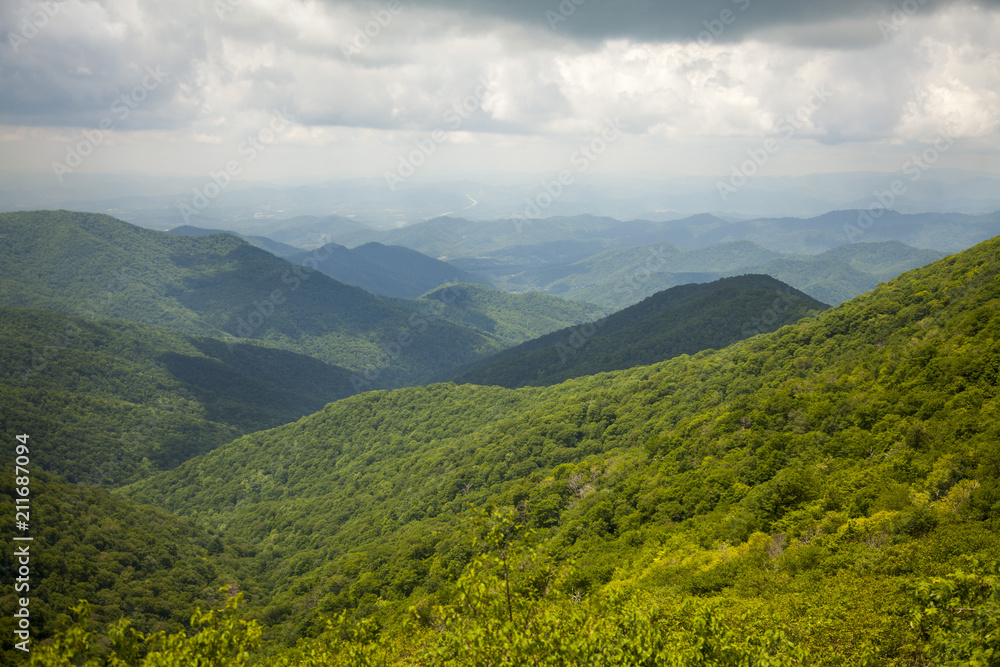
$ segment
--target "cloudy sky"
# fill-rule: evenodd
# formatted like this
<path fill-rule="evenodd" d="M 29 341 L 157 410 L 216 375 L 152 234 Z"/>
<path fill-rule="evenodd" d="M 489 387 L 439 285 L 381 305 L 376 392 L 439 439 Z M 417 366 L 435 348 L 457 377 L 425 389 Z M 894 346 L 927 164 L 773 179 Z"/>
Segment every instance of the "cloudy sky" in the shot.
<path fill-rule="evenodd" d="M 897 171 L 913 156 L 945 143 L 935 165 L 1000 172 L 1000 3 L 933 0 L 395 0 L 50 0 L 1 0 L 0 19 L 0 172 L 152 174 L 194 176 L 230 169 L 236 179 L 321 178 L 419 173 L 422 177 L 495 173 L 557 174 L 562 169 L 614 174 L 724 174 L 756 155 L 762 172 L 778 175 L 870 170 Z"/>

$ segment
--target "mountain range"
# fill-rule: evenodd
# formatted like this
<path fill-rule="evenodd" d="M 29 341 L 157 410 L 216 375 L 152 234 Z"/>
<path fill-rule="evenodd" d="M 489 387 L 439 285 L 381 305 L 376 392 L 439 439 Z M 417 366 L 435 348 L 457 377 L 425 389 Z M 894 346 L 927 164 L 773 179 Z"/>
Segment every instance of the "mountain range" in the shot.
<path fill-rule="evenodd" d="M 710 348 L 721 348 L 749 336 L 769 332 L 824 310 L 829 307 L 767 275 L 748 275 L 718 280 L 714 282 L 673 287 L 602 319 L 551 333 L 510 348 L 467 369 L 456 377 L 456 381 L 508 387 L 555 384 L 571 378 L 650 364 L 684 354 L 694 354 Z"/>
<path fill-rule="evenodd" d="M 1000 382 L 1000 238 L 894 276 L 892 271 L 920 257 L 896 242 L 844 245 L 825 250 L 827 267 L 853 266 L 882 283 L 831 308 L 767 274 L 717 277 L 653 294 L 619 313 L 546 294 L 511 294 L 480 284 L 446 283 L 411 299 L 375 295 L 271 254 L 232 234 L 168 235 L 100 215 L 43 211 L 0 215 L 0 293 L 4 458 L 13 470 L 16 454 L 31 459 L 33 660 L 37 664 L 75 664 L 85 660 L 191 664 L 197 655 L 220 664 L 488 664 L 500 655 L 515 663 L 656 665 L 682 658 L 692 664 L 969 664 L 997 646 L 1000 479 L 997 387 Z M 781 266 L 820 286 L 820 269 L 739 239 L 698 249 L 661 245 L 666 256 L 705 252 L 696 267 L 711 276 L 711 253 Z M 575 246 L 543 241 L 522 251 L 552 265 L 589 259 L 594 237 Z M 657 265 L 636 264 L 611 278 L 636 289 L 656 282 Z M 475 372 L 517 375 L 505 386 L 427 381 Z M 14 476 L 6 476 L 0 500 L 9 532 L 15 529 Z M 0 617 L 0 631 L 14 632 L 16 618 Z M 17 596 L 10 586 L 0 598 L 12 610 Z M 3 661 L 21 658 L 5 644 Z"/>
<path fill-rule="evenodd" d="M 52 188 L 51 174 L 7 174 L 0 186 L 0 211 L 63 209 L 109 214 L 135 224 L 162 230 L 185 224 L 221 229 L 254 228 L 253 234 L 269 235 L 268 230 L 280 229 L 286 219 L 302 221 L 336 215 L 346 224 L 360 224 L 381 229 L 416 223 L 444 215 L 455 215 L 478 221 L 507 219 L 525 211 L 525 200 L 539 194 L 544 173 L 518 178 L 502 173 L 462 173 L 446 181 L 409 182 L 390 192 L 381 176 L 276 184 L 235 183 L 195 216 L 184 218 L 177 204 L 190 200 L 192 188 L 203 186 L 204 177 L 176 178 L 133 174 L 113 176 L 77 172 L 64 179 L 60 188 Z M 566 188 L 544 213 L 553 216 L 597 215 L 623 220 L 671 221 L 706 212 L 727 220 L 748 220 L 765 216 L 810 218 L 835 209 L 864 209 L 880 203 L 874 194 L 885 192 L 897 175 L 881 171 L 856 171 L 845 173 L 812 174 L 794 177 L 758 174 L 727 201 L 720 200 L 717 175 L 688 175 L 665 178 L 642 172 L 616 176 L 604 173 L 577 174 L 575 186 Z M 934 211 L 979 215 L 1000 209 L 1000 180 L 994 171 L 945 168 L 939 165 L 916 181 L 907 182 L 907 194 L 891 204 L 903 213 Z M 337 239 L 317 237 L 309 249 Z"/>
<path fill-rule="evenodd" d="M 486 282 L 475 276 L 446 263 L 402 246 L 387 246 L 373 241 L 351 249 L 336 243 L 328 243 L 309 251 L 263 236 L 239 235 L 250 243 L 290 262 L 312 268 L 340 282 L 356 286 L 376 294 L 413 299 L 446 283 L 463 282 L 467 283 Z M 187 226 L 171 229 L 169 233 L 190 236 L 204 236 L 214 233 L 232 233 L 221 230 L 210 230 Z"/>
<path fill-rule="evenodd" d="M 715 351 L 544 387 L 517 389 L 448 384 L 364 394 L 330 404 L 321 412 L 273 430 L 249 435 L 125 490 L 133 499 L 154 503 L 251 545 L 263 593 L 257 618 L 281 637 L 321 636 L 302 645 L 334 658 L 351 650 L 389 661 L 464 646 L 467 659 L 503 652 L 513 637 L 540 655 L 594 660 L 605 645 L 623 651 L 656 637 L 648 664 L 708 641 L 743 658 L 813 664 L 882 664 L 941 649 L 991 641 L 985 621 L 997 604 L 989 597 L 1000 583 L 978 564 L 1000 553 L 995 529 L 998 488 L 995 414 L 1000 366 L 999 241 L 995 240 L 891 280 L 871 293 L 798 323 Z M 934 615 L 935 598 L 963 608 L 967 623 Z M 322 619 L 344 613 L 355 621 L 323 631 Z M 378 634 L 339 635 L 341 627 L 362 633 L 376 622 Z M 974 588 L 955 588 L 960 581 L 979 581 Z"/>
<path fill-rule="evenodd" d="M 770 274 L 826 303 L 837 304 L 865 292 L 902 271 L 912 269 L 1000 233 L 1000 213 L 969 215 L 946 213 L 903 214 L 890 210 L 873 217 L 865 210 L 843 210 L 805 219 L 791 218 L 730 221 L 707 214 L 660 222 L 645 220 L 624 221 L 589 215 L 535 219 L 468 220 L 446 216 L 392 229 L 377 229 L 338 216 L 295 218 L 285 230 L 276 222 L 250 226 L 246 229 L 310 249 L 331 241 L 350 248 L 372 243 L 410 248 L 449 264 L 455 272 L 509 291 L 533 290 L 597 304 L 616 311 L 666 288 L 693 282 L 705 282 L 742 273 Z"/>
<path fill-rule="evenodd" d="M 356 388 L 409 383 L 501 349 L 495 341 L 442 320 L 436 312 L 384 298 L 334 280 L 309 267 L 291 264 L 230 234 L 179 236 L 136 227 L 106 216 L 62 212 L 0 213 L 0 225 L 7 235 L 0 241 L 0 257 L 17 281 L 5 281 L 0 305 L 51 309 L 80 316 L 118 318 L 226 340 L 252 340 L 269 346 L 306 354 L 353 372 Z"/>

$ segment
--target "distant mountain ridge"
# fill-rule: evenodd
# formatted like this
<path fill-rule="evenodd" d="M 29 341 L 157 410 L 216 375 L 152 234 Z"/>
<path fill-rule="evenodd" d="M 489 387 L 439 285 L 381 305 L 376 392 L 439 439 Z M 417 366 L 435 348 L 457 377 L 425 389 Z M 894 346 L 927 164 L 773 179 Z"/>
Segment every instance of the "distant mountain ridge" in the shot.
<path fill-rule="evenodd" d="M 389 246 L 376 242 L 370 242 L 352 249 L 332 242 L 310 252 L 300 251 L 287 257 L 288 261 L 314 268 L 335 280 L 360 287 L 370 292 L 393 297 L 414 299 L 431 290 L 447 283 L 488 283 L 489 281 L 413 250 L 402 246 Z"/>
<path fill-rule="evenodd" d="M 637 304 L 596 321 L 551 333 L 504 351 L 461 372 L 454 381 L 516 388 L 521 386 L 554 384 L 571 378 L 655 363 L 682 354 L 693 354 L 711 348 L 721 348 L 747 337 L 776 330 L 784 324 L 791 324 L 810 314 L 817 314 L 829 307 L 767 275 L 745 275 L 722 279 L 709 283 L 678 286 L 653 295 Z"/>
<path fill-rule="evenodd" d="M 538 292 L 518 293 L 505 292 L 482 285 L 459 284 L 442 286 L 423 295 L 417 302 L 439 311 L 441 318 L 479 333 L 494 340 L 505 348 L 513 346 L 566 326 L 584 323 L 602 315 L 604 311 L 598 306 L 584 302 L 569 300 Z"/>
<path fill-rule="evenodd" d="M 359 226 L 332 226 L 328 234 L 329 240 L 351 247 L 372 241 L 412 248 L 433 257 L 445 257 L 449 260 L 482 256 L 502 256 L 502 251 L 521 246 L 534 246 L 550 242 L 597 242 L 607 249 L 666 243 L 692 250 L 730 241 L 751 241 L 767 249 L 784 253 L 816 254 L 844 244 L 857 242 L 900 241 L 916 248 L 953 252 L 966 248 L 1000 233 L 1000 211 L 979 215 L 934 212 L 905 214 L 890 209 L 874 215 L 866 209 L 834 210 L 809 218 L 762 218 L 731 222 L 710 214 L 700 214 L 663 222 L 638 219 L 626 221 L 591 215 L 529 219 L 499 219 L 487 221 L 472 221 L 457 217 L 440 217 L 394 229 L 380 230 Z"/>
<path fill-rule="evenodd" d="M 887 278 L 879 260 L 863 265 L 839 253 L 823 255 L 834 249 L 891 242 L 897 256 L 891 263 L 897 272 L 912 269 L 1000 233 L 1000 211 L 982 215 L 942 213 L 903 214 L 890 210 L 869 219 L 872 213 L 862 209 L 833 211 L 811 218 L 763 218 L 733 222 L 706 213 L 662 222 L 643 220 L 622 221 L 593 215 L 483 221 L 441 217 L 395 229 L 379 230 L 357 225 L 332 227 L 326 237 L 348 247 L 371 242 L 404 246 L 447 261 L 458 268 L 516 290 L 532 289 L 620 309 L 670 286 L 750 272 L 771 274 L 781 271 L 776 277 L 824 302 L 839 303 L 871 289 Z M 648 260 L 639 249 L 664 250 L 681 265 L 660 266 L 658 278 L 616 296 L 609 277 L 619 282 L 642 270 Z M 716 263 L 713 269 L 698 261 L 703 253 L 720 258 L 737 247 L 750 248 L 752 257 L 731 257 L 728 265 Z M 599 263 L 605 265 L 590 277 L 587 273 Z M 770 260 L 788 260 L 769 265 Z"/>
<path fill-rule="evenodd" d="M 944 256 L 940 251 L 913 248 L 897 241 L 846 244 L 815 255 L 782 254 L 762 247 L 751 241 L 730 241 L 694 250 L 685 250 L 666 244 L 609 251 L 567 267 L 551 267 L 546 276 L 542 271 L 518 277 L 529 283 L 542 282 L 538 287 L 571 298 L 578 298 L 611 307 L 624 307 L 660 290 L 692 282 L 708 282 L 723 277 L 749 273 L 767 274 L 789 284 L 823 302 L 835 305 L 868 291 L 902 272 L 923 266 Z M 543 284 L 548 276 L 559 276 L 552 283 Z"/>
<path fill-rule="evenodd" d="M 269 252 L 279 257 L 286 258 L 291 255 L 302 252 L 300 248 L 279 242 L 265 236 L 248 235 L 226 230 L 201 228 L 189 225 L 185 225 L 168 230 L 168 233 L 185 236 L 206 236 L 214 234 L 230 234 L 242 238 L 253 245 Z"/>

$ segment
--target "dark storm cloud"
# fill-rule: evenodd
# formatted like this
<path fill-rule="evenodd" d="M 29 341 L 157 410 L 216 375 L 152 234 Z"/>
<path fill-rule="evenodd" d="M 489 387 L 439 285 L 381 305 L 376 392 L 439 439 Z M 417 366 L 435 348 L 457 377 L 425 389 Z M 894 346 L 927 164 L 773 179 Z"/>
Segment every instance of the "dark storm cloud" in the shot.
<path fill-rule="evenodd" d="M 426 0 L 418 5 L 449 10 L 466 22 L 480 23 L 498 19 L 584 41 L 598 42 L 609 39 L 626 39 L 636 41 L 696 41 L 705 31 L 718 42 L 730 42 L 765 34 L 771 39 L 791 43 L 830 47 L 852 47 L 874 44 L 884 38 L 877 21 L 887 20 L 905 5 L 913 7 L 908 13 L 932 13 L 957 4 L 969 4 L 958 0 L 727 0 L 454 0 Z M 808 28 L 829 23 L 854 26 L 850 30 L 816 31 Z M 1000 9 L 1000 0 L 984 0 L 976 4 L 987 9 Z M 359 5 L 375 9 L 382 4 L 374 0 L 361 0 Z"/>

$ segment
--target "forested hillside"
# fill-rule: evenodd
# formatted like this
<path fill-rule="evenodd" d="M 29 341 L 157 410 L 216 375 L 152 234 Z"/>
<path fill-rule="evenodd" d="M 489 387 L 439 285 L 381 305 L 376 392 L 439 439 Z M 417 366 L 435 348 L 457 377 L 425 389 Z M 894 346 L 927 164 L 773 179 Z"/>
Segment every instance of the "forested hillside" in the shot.
<path fill-rule="evenodd" d="M 172 234 L 186 236 L 206 236 L 221 233 L 229 233 L 240 237 L 253 245 L 279 257 L 285 258 L 303 252 L 300 248 L 276 241 L 268 237 L 242 234 L 226 230 L 201 228 L 188 225 L 184 225 L 168 230 Z"/>
<path fill-rule="evenodd" d="M 0 433 L 10 441 L 26 427 L 45 445 L 33 459 L 47 470 L 73 481 L 116 487 L 171 467 L 248 432 L 285 424 L 322 408 L 327 402 L 354 394 L 349 372 L 307 356 L 251 344 L 184 335 L 171 330 L 115 320 L 94 321 L 43 310 L 0 308 Z"/>
<path fill-rule="evenodd" d="M 821 315 L 716 351 L 546 387 L 512 390 L 447 384 L 354 396 L 290 425 L 250 435 L 128 489 L 129 496 L 173 510 L 248 543 L 263 592 L 247 608 L 264 626 L 264 644 L 248 640 L 247 660 L 276 664 L 498 664 L 540 658 L 552 664 L 785 664 L 852 665 L 991 664 L 998 593 L 1000 474 L 998 382 L 1000 378 L 1000 239 L 909 273 Z M 277 645 L 297 637 L 316 637 L 283 655 Z"/>
<path fill-rule="evenodd" d="M 179 236 L 136 227 L 108 216 L 60 211 L 0 214 L 0 258 L 10 279 L 3 282 L 0 306 L 51 309 L 88 318 L 121 318 L 198 335 L 235 339 L 253 339 L 266 345 L 305 354 L 356 373 L 356 390 L 409 384 L 499 350 L 494 341 L 440 319 L 439 313 L 382 299 L 363 290 L 333 280 L 308 266 L 292 265 L 229 234 L 202 236 Z"/>
<path fill-rule="evenodd" d="M 29 598 L 30 646 L 36 658 L 43 641 L 72 621 L 71 609 L 81 600 L 89 600 L 88 629 L 105 628 L 125 617 L 138 632 L 177 632 L 187 630 L 192 613 L 199 607 L 207 609 L 219 606 L 229 596 L 219 588 L 233 586 L 257 595 L 259 590 L 241 568 L 247 552 L 200 526 L 153 507 L 141 507 L 102 489 L 65 483 L 35 467 L 31 476 L 31 542 L 8 542 L 13 545 L 0 561 L 5 583 L 0 602 L 5 612 L 0 620 L 0 630 L 6 638 L 0 650 L 0 665 L 24 665 L 33 655 L 14 649 L 12 640 L 18 619 L 13 618 L 19 596 Z M 4 474 L 0 480 L 0 524 L 6 536 L 24 534 L 14 530 L 15 506 L 15 477 Z M 12 554 L 23 546 L 29 546 L 30 574 L 26 579 L 29 587 L 14 591 L 19 562 Z M 53 443 L 36 434 L 25 440 L 29 458 L 48 449 Z M 75 663 L 40 658 L 41 664 L 60 665 Z M 9 440 L 11 452 L 18 441 Z"/>
<path fill-rule="evenodd" d="M 703 350 L 723 347 L 747 337 L 771 331 L 826 309 L 826 305 L 768 276 L 746 275 L 703 284 L 693 284 L 671 288 L 600 320 L 554 332 L 506 350 L 461 372 L 456 381 L 510 387 L 554 384 L 570 378 L 650 364 L 683 354 L 694 354 Z"/>

